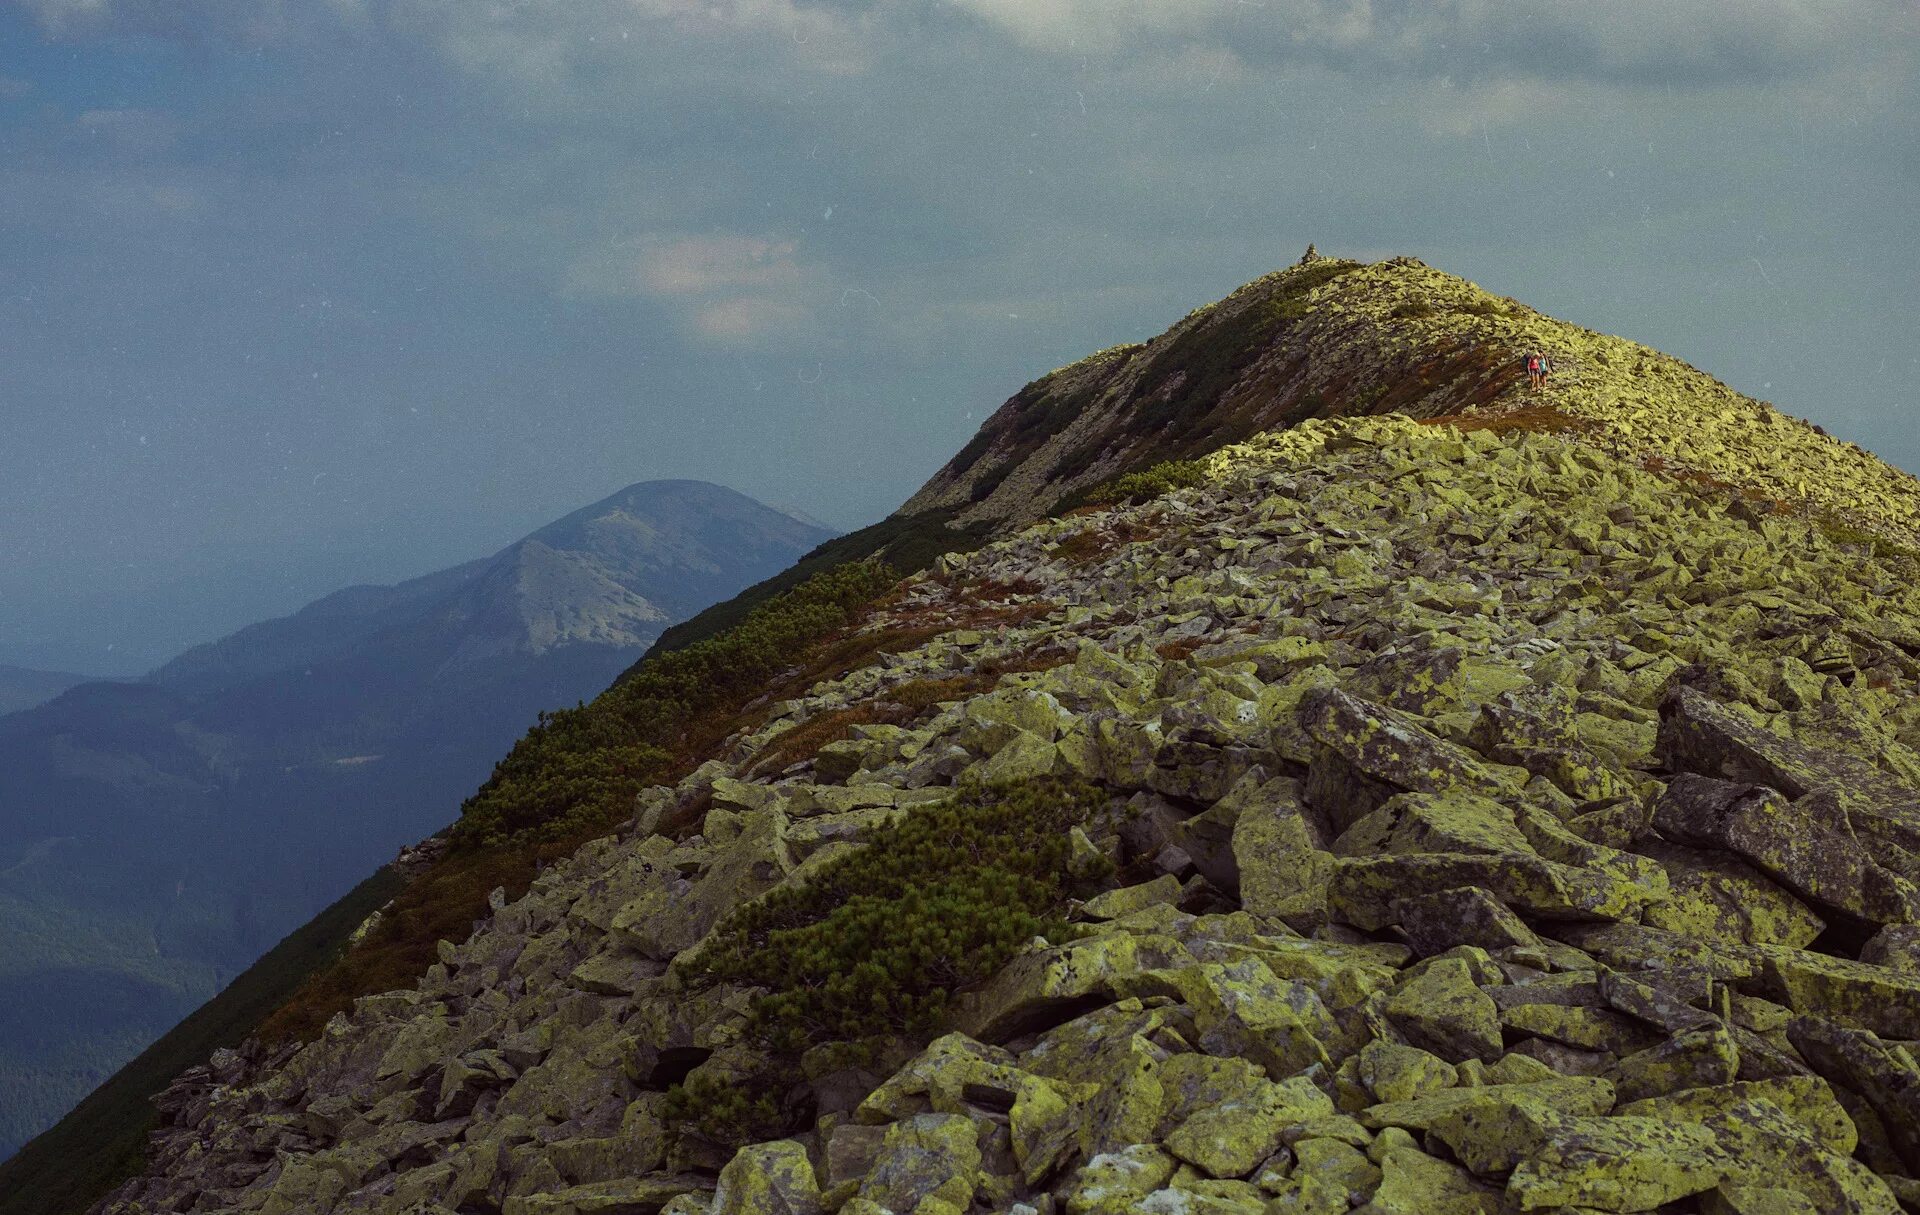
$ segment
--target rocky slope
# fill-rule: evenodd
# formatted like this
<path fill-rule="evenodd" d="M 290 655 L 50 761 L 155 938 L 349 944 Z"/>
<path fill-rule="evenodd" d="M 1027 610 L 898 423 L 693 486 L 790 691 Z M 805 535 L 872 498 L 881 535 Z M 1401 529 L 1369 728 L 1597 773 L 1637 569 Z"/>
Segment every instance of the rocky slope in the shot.
<path fill-rule="evenodd" d="M 305 1047 L 224 1051 L 169 1089 L 151 1166 L 100 1210 L 289 1212 L 1062 1213 L 1894 1212 L 1920 1203 L 1920 888 L 1920 599 L 1911 555 L 1778 502 L 1836 470 L 1878 493 L 1828 503 L 1895 530 L 1912 516 L 1908 482 L 1812 432 L 1736 402 L 1697 421 L 1713 439 L 1671 454 L 1718 477 L 1682 476 L 1617 439 L 1681 442 L 1641 431 L 1643 402 L 1567 391 L 1569 403 L 1621 410 L 1608 437 L 1380 418 L 1312 420 L 1209 455 L 1202 483 L 1149 502 L 1048 519 L 907 581 L 863 627 L 874 635 L 930 634 L 772 706 L 684 781 L 644 792 L 626 830 L 581 849 L 441 952 L 415 988 L 363 998 Z M 891 946 L 841 971 L 799 950 L 809 894 L 888 867 L 992 874 L 1015 902 L 1038 889 L 1074 892 L 1016 935 L 957 923 L 863 924 Z M 1020 823 L 965 815 L 998 800 L 1073 812 L 1063 845 L 995 859 Z M 913 987 L 958 944 L 1005 959 L 982 980 L 935 993 Z M 737 977 L 767 965 L 828 965 L 817 988 L 768 993 Z M 946 844 L 914 829 L 953 822 Z M 831 1026 L 866 1025 L 852 1047 Z"/>
<path fill-rule="evenodd" d="M 354 587 L 185 654 L 138 683 L 87 684 L 0 723 L 0 1161 L 280 940 L 407 845 L 445 825 L 458 801 L 540 713 L 596 694 L 670 624 L 783 568 L 828 534 L 716 484 L 665 480 L 637 485 L 558 520 L 497 554 L 390 587 Z"/>

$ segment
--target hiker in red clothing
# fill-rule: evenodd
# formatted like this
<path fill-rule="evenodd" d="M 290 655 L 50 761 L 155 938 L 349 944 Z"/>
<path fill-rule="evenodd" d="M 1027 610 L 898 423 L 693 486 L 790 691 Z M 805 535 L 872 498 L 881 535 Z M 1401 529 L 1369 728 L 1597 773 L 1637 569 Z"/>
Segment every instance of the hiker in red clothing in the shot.
<path fill-rule="evenodd" d="M 1524 356 L 1524 365 L 1532 390 L 1537 390 L 1543 386 L 1544 382 L 1543 360 L 1541 354 L 1530 352 Z"/>

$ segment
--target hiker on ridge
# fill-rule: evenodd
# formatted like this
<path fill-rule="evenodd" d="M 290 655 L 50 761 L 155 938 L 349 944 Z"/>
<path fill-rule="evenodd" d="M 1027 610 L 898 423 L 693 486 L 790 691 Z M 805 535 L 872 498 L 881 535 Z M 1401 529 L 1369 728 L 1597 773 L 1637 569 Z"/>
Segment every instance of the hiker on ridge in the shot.
<path fill-rule="evenodd" d="M 1542 352 L 1539 356 L 1539 382 L 1541 387 L 1546 387 L 1554 370 L 1553 361 L 1549 354 Z"/>
<path fill-rule="evenodd" d="M 1524 365 L 1529 381 L 1531 390 L 1538 390 L 1544 383 L 1541 354 L 1529 351 L 1524 357 Z"/>

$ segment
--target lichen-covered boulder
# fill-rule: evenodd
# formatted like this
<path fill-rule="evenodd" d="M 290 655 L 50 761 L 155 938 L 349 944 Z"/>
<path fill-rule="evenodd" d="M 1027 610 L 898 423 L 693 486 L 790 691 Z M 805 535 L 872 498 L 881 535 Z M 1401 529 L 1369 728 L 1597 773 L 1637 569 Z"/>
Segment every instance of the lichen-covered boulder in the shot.
<path fill-rule="evenodd" d="M 1369 1200 L 1382 1182 L 1382 1170 L 1354 1146 L 1332 1137 L 1305 1138 L 1293 1144 L 1294 1164 L 1268 1209 L 1303 1215 L 1338 1215 Z"/>
<path fill-rule="evenodd" d="M 1334 858 L 1326 852 L 1302 802 L 1298 782 L 1284 779 L 1268 782 L 1247 798 L 1236 817 L 1231 842 L 1241 904 L 1249 913 L 1264 918 L 1282 920 L 1304 931 L 1315 927 L 1325 919 L 1327 884 Z"/>
<path fill-rule="evenodd" d="M 1150 970 L 1192 963 L 1191 955 L 1174 939 L 1158 934 L 1135 935 L 1121 930 L 1019 955 L 977 991 L 968 992 L 957 1003 L 951 1020 L 958 1030 L 982 1041 L 1001 1041 L 1055 1010 L 1097 994 L 1118 995 L 1116 988 L 1125 978 Z"/>
<path fill-rule="evenodd" d="M 1432 960 L 1421 974 L 1396 987 L 1385 1003 L 1385 1015 L 1413 1043 L 1454 1064 L 1468 1058 L 1496 1059 L 1503 1051 L 1499 1008 L 1475 983 L 1467 962 L 1460 958 L 1449 957 Z"/>
<path fill-rule="evenodd" d="M 1261 1064 L 1275 1078 L 1287 1078 L 1314 1066 L 1330 1068 L 1331 1062 L 1325 1042 L 1337 1032 L 1335 1022 L 1311 984 L 1299 979 L 1280 980 L 1259 957 L 1249 957 L 1231 964 L 1207 963 L 1171 972 L 1166 977 L 1194 1011 L 1199 1047 L 1214 1055 L 1239 1055 Z"/>
<path fill-rule="evenodd" d="M 1740 1072 L 1740 1056 L 1737 1042 L 1731 1030 L 1721 1023 L 1680 1031 L 1662 1043 L 1622 1057 L 1613 1075 L 1618 1099 L 1624 1103 L 1685 1089 L 1732 1083 Z"/>
<path fill-rule="evenodd" d="M 1729 1162 L 1716 1136 L 1703 1125 L 1644 1117 L 1568 1118 L 1547 1129 L 1540 1144 L 1514 1168 L 1507 1190 L 1524 1210 L 1565 1206 L 1616 1212 L 1648 1211 L 1715 1187 L 1728 1175 Z"/>
<path fill-rule="evenodd" d="M 1451 1087 L 1458 1082 L 1458 1068 L 1440 1057 L 1418 1048 L 1376 1039 L 1364 1047 L 1355 1058 L 1357 1079 L 1368 1088 L 1376 1103 L 1388 1103 L 1412 1100 L 1426 1093 Z"/>
<path fill-rule="evenodd" d="M 1394 901 L 1389 910 L 1405 932 L 1416 954 L 1425 958 L 1462 945 L 1472 945 L 1491 951 L 1517 947 L 1537 948 L 1540 938 L 1497 898 L 1484 888 L 1468 886 L 1403 897 Z"/>
<path fill-rule="evenodd" d="M 1837 822 L 1823 822 L 1808 814 L 1805 802 L 1790 802 L 1776 790 L 1753 785 L 1740 785 L 1691 774 L 1677 776 L 1655 807 L 1654 824 L 1674 841 L 1731 851 L 1819 908 L 1841 912 L 1877 924 L 1920 921 L 1920 890 L 1904 877 L 1878 864 L 1869 848 L 1855 838 L 1843 814 Z"/>
<path fill-rule="evenodd" d="M 1092 1157 L 1079 1171 L 1065 1198 L 1066 1215 L 1128 1215 L 1138 1209 L 1137 1203 L 1147 1195 L 1161 1188 L 1172 1175 L 1179 1162 L 1157 1144 L 1141 1143 Z"/>
<path fill-rule="evenodd" d="M 1478 1181 L 1462 1168 L 1429 1155 L 1409 1143 L 1391 1148 L 1380 1155 L 1377 1162 L 1382 1174 L 1378 1185 L 1365 1205 L 1355 1208 L 1356 1215 L 1506 1215 L 1517 1210 L 1501 1188 Z"/>
<path fill-rule="evenodd" d="M 977 1125 L 967 1116 L 950 1114 L 921 1114 L 890 1125 L 873 1167 L 861 1184 L 857 1197 L 892 1211 L 913 1211 L 928 1199 L 935 1199 L 957 1211 L 964 1211 L 975 1193 L 981 1159 Z"/>
<path fill-rule="evenodd" d="M 1645 908 L 1644 920 L 1647 924 L 1713 942 L 1728 944 L 1782 945 L 1800 949 L 1813 941 L 1827 927 L 1824 920 L 1787 889 L 1731 852 L 1688 847 L 1660 839 L 1642 839 L 1632 844 L 1634 850 L 1660 864 L 1668 880 L 1668 899 Z"/>
<path fill-rule="evenodd" d="M 710 1184 L 695 1176 L 652 1175 L 611 1180 L 506 1198 L 501 1208 L 503 1215 L 644 1215 L 648 1212 L 657 1212 L 669 1202 L 684 1195 L 707 1193 Z"/>
<path fill-rule="evenodd" d="M 1282 1146 L 1289 1131 L 1333 1114 L 1333 1103 L 1312 1081 L 1301 1076 L 1278 1083 L 1253 1083 L 1238 1095 L 1197 1109 L 1165 1136 L 1165 1147 L 1177 1157 L 1216 1178 L 1244 1178 Z"/>
<path fill-rule="evenodd" d="M 743 1147 L 720 1173 L 711 1206 L 712 1215 L 818 1215 L 822 1210 L 819 1186 L 805 1147 L 796 1141 L 786 1140 Z"/>

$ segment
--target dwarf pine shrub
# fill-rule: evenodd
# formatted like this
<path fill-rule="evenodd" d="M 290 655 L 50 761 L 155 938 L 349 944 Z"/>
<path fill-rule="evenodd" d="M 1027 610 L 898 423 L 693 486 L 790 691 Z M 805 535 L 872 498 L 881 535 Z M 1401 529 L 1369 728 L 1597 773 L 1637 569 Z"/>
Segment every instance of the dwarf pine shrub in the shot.
<path fill-rule="evenodd" d="M 1059 916 L 1067 897 L 1090 889 L 1106 876 L 1103 865 L 1075 866 L 1069 832 L 1106 800 L 1096 787 L 1080 781 L 1045 778 L 995 785 L 962 784 L 952 799 L 919 809 L 870 835 L 867 847 L 827 865 L 801 888 L 780 889 L 731 915 L 692 961 L 696 973 L 767 989 L 753 1007 L 752 1031 L 776 1051 L 795 1054 L 817 1044 L 895 1034 L 924 1035 L 936 1029 L 956 991 L 991 975 L 1038 935 L 1060 941 L 1071 931 Z"/>
<path fill-rule="evenodd" d="M 752 1084 L 728 1081 L 697 1072 L 667 1090 L 661 1109 L 662 1122 L 671 1129 L 692 1132 L 713 1142 L 741 1144 L 778 1135 L 785 1129 L 783 1115 L 769 1094 L 755 1091 Z"/>
<path fill-rule="evenodd" d="M 1084 497 L 1083 502 L 1097 504 L 1122 504 L 1143 502 L 1175 490 L 1199 484 L 1205 479 L 1201 462 L 1189 460 L 1170 460 L 1158 463 L 1144 470 L 1125 474 L 1090 489 Z"/>

